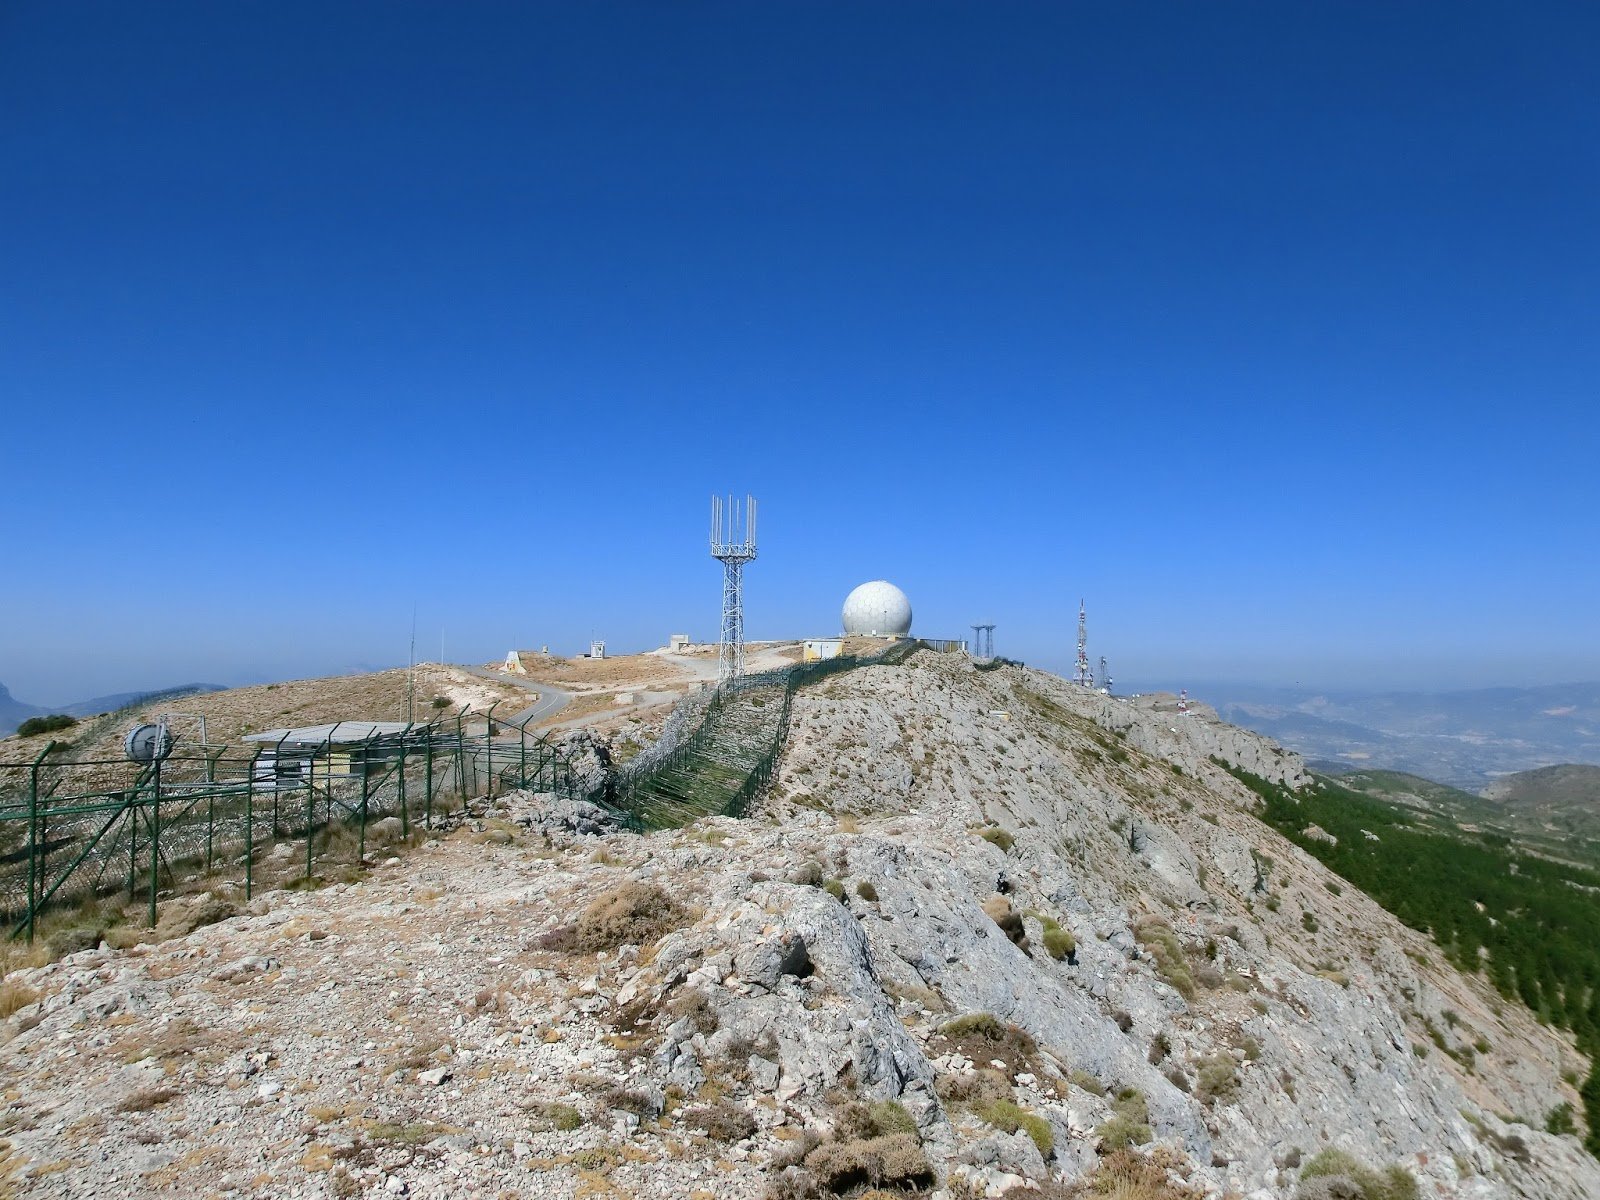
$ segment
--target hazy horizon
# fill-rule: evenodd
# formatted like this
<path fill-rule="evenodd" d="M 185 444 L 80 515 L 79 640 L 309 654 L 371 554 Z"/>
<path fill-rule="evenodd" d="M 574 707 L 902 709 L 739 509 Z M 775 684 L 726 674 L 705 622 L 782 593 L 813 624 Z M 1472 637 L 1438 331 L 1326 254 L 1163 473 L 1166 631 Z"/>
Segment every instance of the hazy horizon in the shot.
<path fill-rule="evenodd" d="M 1600 686 L 1600 671 L 1590 677 L 1491 678 L 1444 674 L 1428 676 L 1359 674 L 1347 663 L 1321 677 L 1308 672 L 1279 678 L 1216 675 L 1134 667 L 1122 672 L 1107 655 L 1117 694 L 1187 689 L 1195 700 L 1239 699 L 1238 693 L 1252 690 L 1362 695 L 1385 693 L 1455 693 L 1500 688 L 1525 689 L 1568 686 Z M 91 699 L 134 692 L 154 692 L 189 684 L 214 684 L 229 687 L 245 687 L 274 682 L 404 668 L 408 660 L 375 658 L 321 661 L 304 660 L 304 666 L 279 669 L 247 663 L 234 670 L 205 668 L 203 663 L 187 675 L 155 663 L 148 672 L 107 670 L 83 676 L 91 685 L 77 688 L 51 683 L 47 675 L 41 687 L 17 682 L 30 677 L 0 678 L 15 700 L 45 708 L 64 707 Z M 997 640 L 996 653 L 1025 661 L 1029 665 L 1069 678 L 1074 670 L 1071 648 L 1063 654 L 1028 655 Z M 462 659 L 448 655 L 444 661 L 475 666 L 500 661 L 511 644 L 500 650 Z M 664 635 L 656 645 L 630 645 L 607 641 L 612 654 L 642 652 L 666 644 Z M 587 639 L 581 644 L 551 646 L 552 652 L 575 655 L 587 650 Z M 430 653 L 419 635 L 417 662 L 440 662 L 437 652 Z M 523 640 L 515 648 L 538 648 L 541 642 Z M 826 636 L 829 632 L 812 630 L 811 636 Z M 1090 660 L 1098 671 L 1097 653 Z"/>

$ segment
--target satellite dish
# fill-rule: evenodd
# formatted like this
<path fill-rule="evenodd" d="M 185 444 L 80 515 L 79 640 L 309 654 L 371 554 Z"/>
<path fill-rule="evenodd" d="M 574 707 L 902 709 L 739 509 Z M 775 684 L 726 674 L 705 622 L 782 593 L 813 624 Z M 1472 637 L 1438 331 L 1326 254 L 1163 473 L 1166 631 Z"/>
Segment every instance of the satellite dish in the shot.
<path fill-rule="evenodd" d="M 142 763 L 158 762 L 167 758 L 173 749 L 174 739 L 165 724 L 145 724 L 137 727 L 128 734 L 124 743 L 125 756 L 131 761 Z"/>

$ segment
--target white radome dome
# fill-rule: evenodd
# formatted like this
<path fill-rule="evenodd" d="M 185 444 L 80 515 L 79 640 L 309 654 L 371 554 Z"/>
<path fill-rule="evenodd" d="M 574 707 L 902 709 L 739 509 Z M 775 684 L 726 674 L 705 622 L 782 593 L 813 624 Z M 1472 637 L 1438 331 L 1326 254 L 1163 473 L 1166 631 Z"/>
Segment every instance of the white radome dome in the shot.
<path fill-rule="evenodd" d="M 845 600 L 842 613 L 844 633 L 852 635 L 886 636 L 901 637 L 909 634 L 912 621 L 912 610 L 908 597 L 898 588 L 884 580 L 875 580 L 856 587 Z"/>

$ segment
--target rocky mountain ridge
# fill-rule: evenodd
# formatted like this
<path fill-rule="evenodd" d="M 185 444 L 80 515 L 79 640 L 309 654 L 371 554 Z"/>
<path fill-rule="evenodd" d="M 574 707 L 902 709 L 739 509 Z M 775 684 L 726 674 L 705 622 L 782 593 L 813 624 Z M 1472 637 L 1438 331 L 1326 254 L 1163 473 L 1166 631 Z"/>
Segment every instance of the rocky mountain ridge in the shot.
<path fill-rule="evenodd" d="M 6 979 L 15 999 L 0 1056 L 10 1168 L 29 1194 L 450 1195 L 826 1196 L 876 1188 L 957 1196 L 1063 1194 L 1116 1168 L 1131 1145 L 1163 1181 L 1138 1194 L 1287 1199 L 1302 1189 L 1301 1170 L 1327 1149 L 1410 1174 L 1426 1196 L 1571 1198 L 1600 1195 L 1600 1167 L 1572 1138 L 1540 1128 L 1588 1066 L 1561 1036 L 1444 962 L 1434 947 L 1251 815 L 1255 799 L 1228 768 L 1298 788 L 1314 787 L 1296 755 L 1167 698 L 1115 701 L 1038 672 L 924 653 L 899 666 L 867 666 L 800 692 L 778 781 L 750 820 L 717 819 L 646 837 L 606 830 L 601 812 L 522 792 L 471 805 L 458 832 L 377 866 L 363 883 L 263 896 L 241 914 L 169 942 L 118 953 L 94 948 Z"/>

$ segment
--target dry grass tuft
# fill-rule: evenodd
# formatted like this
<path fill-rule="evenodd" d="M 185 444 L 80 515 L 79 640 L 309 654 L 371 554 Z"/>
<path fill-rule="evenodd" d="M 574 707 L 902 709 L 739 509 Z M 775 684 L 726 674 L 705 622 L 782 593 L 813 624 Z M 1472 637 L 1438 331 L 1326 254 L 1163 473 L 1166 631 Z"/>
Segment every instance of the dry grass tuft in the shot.
<path fill-rule="evenodd" d="M 130 1094 L 115 1106 L 115 1111 L 122 1113 L 135 1113 L 149 1111 L 178 1097 L 179 1093 L 174 1088 L 156 1087 L 139 1090 Z"/>
<path fill-rule="evenodd" d="M 825 1143 L 810 1152 L 804 1160 L 805 1167 L 824 1191 L 840 1194 L 862 1187 L 911 1189 L 931 1187 L 935 1181 L 933 1170 L 917 1141 L 906 1133 L 877 1138 Z"/>
<path fill-rule="evenodd" d="M 5 980 L 0 986 L 0 1019 L 9 1018 L 21 1009 L 38 1001 L 41 995 L 39 990 L 14 980 Z"/>
<path fill-rule="evenodd" d="M 613 949 L 626 944 L 649 945 L 688 920 L 690 914 L 656 885 L 629 881 L 602 894 L 589 904 L 574 924 L 550 931 L 538 940 L 539 948 L 589 953 Z"/>
<path fill-rule="evenodd" d="M 992 920 L 1011 942 L 1028 954 L 1030 950 L 1022 915 L 1013 906 L 1008 897 L 997 893 L 982 903 L 982 911 Z"/>
<path fill-rule="evenodd" d="M 1123 1150 L 1107 1156 L 1099 1165 L 1094 1175 L 1074 1192 L 1076 1196 L 1101 1198 L 1105 1200 L 1196 1200 L 1200 1193 L 1189 1187 L 1169 1181 L 1167 1165 L 1157 1156 L 1147 1157 L 1131 1151 Z"/>
<path fill-rule="evenodd" d="M 1004 1074 L 991 1068 L 982 1069 L 959 1074 L 940 1076 L 936 1082 L 936 1089 L 941 1099 L 950 1104 L 966 1104 L 981 1106 L 1001 1100 L 1009 1099 L 1011 1095 L 1011 1084 Z"/>
<path fill-rule="evenodd" d="M 725 1142 L 735 1142 L 753 1136 L 757 1129 L 757 1124 L 754 1118 L 743 1109 L 724 1100 L 719 1100 L 711 1104 L 688 1109 L 683 1115 L 684 1125 L 713 1139 Z"/>

